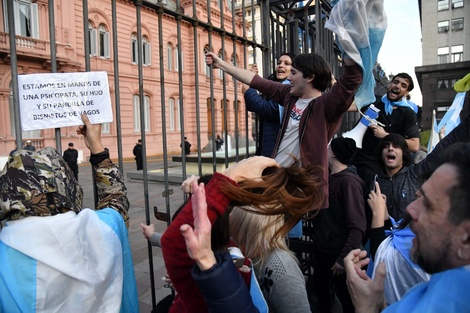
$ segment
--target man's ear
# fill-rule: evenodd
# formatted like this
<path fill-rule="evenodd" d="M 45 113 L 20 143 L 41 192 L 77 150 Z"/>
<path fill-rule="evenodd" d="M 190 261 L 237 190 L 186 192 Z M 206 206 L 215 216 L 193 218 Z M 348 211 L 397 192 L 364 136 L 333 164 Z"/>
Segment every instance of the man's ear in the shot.
<path fill-rule="evenodd" d="M 311 76 L 307 78 L 307 80 L 309 83 L 312 82 L 315 78 L 315 74 L 312 74 Z"/>
<path fill-rule="evenodd" d="M 465 260 L 470 262 L 470 221 L 468 220 L 463 222 L 459 225 L 460 231 L 458 232 L 459 236 L 457 239 L 459 240 L 458 245 L 458 249 L 457 253 L 460 260 Z"/>

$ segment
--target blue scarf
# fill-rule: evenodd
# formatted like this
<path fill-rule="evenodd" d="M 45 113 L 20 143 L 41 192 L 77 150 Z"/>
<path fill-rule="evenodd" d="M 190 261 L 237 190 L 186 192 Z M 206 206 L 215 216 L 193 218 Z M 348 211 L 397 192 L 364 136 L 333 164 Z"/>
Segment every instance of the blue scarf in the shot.
<path fill-rule="evenodd" d="M 393 111 L 393 107 L 396 106 L 407 107 L 413 110 L 414 112 L 413 106 L 409 104 L 407 100 L 403 97 L 400 101 L 396 102 L 390 102 L 390 101 L 387 96 L 388 95 L 384 95 L 381 100 L 384 104 L 385 110 L 386 115 L 391 115 Z"/>

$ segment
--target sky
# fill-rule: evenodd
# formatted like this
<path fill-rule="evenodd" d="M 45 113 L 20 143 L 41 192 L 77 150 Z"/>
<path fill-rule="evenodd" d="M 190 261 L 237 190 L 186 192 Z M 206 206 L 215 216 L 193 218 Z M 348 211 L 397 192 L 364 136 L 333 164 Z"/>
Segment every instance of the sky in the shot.
<path fill-rule="evenodd" d="M 385 0 L 385 10 L 387 17 L 388 25 L 382 46 L 379 52 L 378 61 L 387 75 L 402 72 L 406 72 L 411 75 L 414 81 L 415 87 L 410 93 L 412 101 L 421 106 L 422 104 L 422 97 L 420 88 L 414 72 L 414 67 L 422 65 L 421 27 L 419 17 L 418 0 Z"/>

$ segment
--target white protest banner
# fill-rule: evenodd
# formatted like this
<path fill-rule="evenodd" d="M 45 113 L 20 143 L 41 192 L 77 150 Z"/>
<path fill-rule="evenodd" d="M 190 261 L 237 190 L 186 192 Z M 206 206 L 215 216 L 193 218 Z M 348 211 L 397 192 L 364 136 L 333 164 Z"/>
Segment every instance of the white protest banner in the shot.
<path fill-rule="evenodd" d="M 92 124 L 111 122 L 113 121 L 113 117 L 107 76 L 107 72 L 81 72 L 73 73 L 28 74 L 18 76 L 19 100 L 22 130 L 26 131 L 42 129 L 82 125 L 81 114 L 87 114 Z"/>

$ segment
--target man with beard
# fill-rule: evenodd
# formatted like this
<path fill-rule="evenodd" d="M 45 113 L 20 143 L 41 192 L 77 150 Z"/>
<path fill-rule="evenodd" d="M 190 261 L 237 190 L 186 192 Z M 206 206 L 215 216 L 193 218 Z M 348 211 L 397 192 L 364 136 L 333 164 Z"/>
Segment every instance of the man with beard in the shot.
<path fill-rule="evenodd" d="M 429 282 L 420 284 L 409 290 L 402 299 L 386 308 L 383 312 L 469 312 L 468 299 L 470 295 L 470 223 L 470 195 L 468 188 L 470 181 L 470 143 L 456 143 L 446 151 L 443 164 L 436 169 L 429 179 L 422 186 L 416 194 L 418 198 L 406 208 L 411 217 L 410 227 L 416 236 L 413 242 L 410 254 L 413 261 L 432 276 Z M 374 279 L 370 279 L 361 268 L 369 262 L 365 252 L 357 249 L 350 252 L 344 260 L 347 277 L 348 288 L 357 313 L 378 312 L 382 309 L 384 301 L 384 280 L 386 269 L 383 263 L 378 265 Z"/>
<path fill-rule="evenodd" d="M 399 73 L 393 77 L 388 86 L 386 96 L 378 97 L 374 105 L 380 111 L 376 120 L 386 126 L 374 125 L 370 125 L 363 138 L 362 143 L 362 149 L 359 149 L 352 163 L 357 169 L 359 175 L 367 184 L 371 184 L 375 175 L 380 172 L 375 152 L 380 140 L 391 133 L 399 134 L 405 138 L 408 147 L 411 152 L 418 152 L 420 143 L 419 142 L 420 133 L 416 114 L 406 99 L 409 93 L 415 87 L 412 78 L 406 73 Z M 365 106 L 362 110 L 365 111 L 369 108 Z M 355 109 L 355 105 L 353 105 L 350 111 Z"/>

